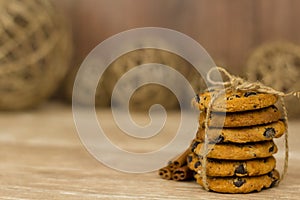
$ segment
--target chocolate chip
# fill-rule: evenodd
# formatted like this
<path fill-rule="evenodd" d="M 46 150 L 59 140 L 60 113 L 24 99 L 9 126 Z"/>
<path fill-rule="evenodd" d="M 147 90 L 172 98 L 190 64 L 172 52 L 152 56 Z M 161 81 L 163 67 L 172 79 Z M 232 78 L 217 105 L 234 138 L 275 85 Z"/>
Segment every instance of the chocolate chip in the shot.
<path fill-rule="evenodd" d="M 233 181 L 235 182 L 233 182 L 236 187 L 241 187 L 245 182 L 246 184 L 246 180 L 240 179 L 242 178 L 238 178 Z"/>
<path fill-rule="evenodd" d="M 270 153 L 274 151 L 274 146 L 273 146 L 269 148 L 269 151 Z"/>
<path fill-rule="evenodd" d="M 263 133 L 264 137 L 269 138 L 273 138 L 275 136 L 276 132 L 274 128 L 266 128 L 264 134 Z"/>
<path fill-rule="evenodd" d="M 198 94 L 196 94 L 195 99 L 198 104 L 200 102 L 200 98 Z"/>
<path fill-rule="evenodd" d="M 253 156 L 256 157 L 257 156 L 254 152 Z"/>
<path fill-rule="evenodd" d="M 256 109 L 257 107 L 257 105 L 253 105 L 253 108 Z"/>
<path fill-rule="evenodd" d="M 192 156 L 189 155 L 187 158 L 187 162 L 189 163 L 192 162 Z"/>
<path fill-rule="evenodd" d="M 219 135 L 217 139 L 216 138 L 216 143 L 220 143 L 224 141 L 224 136 L 223 135 Z"/>
<path fill-rule="evenodd" d="M 221 135 L 219 135 L 219 136 L 210 141 L 209 140 L 209 144 L 215 144 L 220 143 L 224 141 L 224 137 Z"/>
<path fill-rule="evenodd" d="M 246 92 L 244 95 L 244 97 L 247 97 L 258 94 L 255 92 Z"/>
<path fill-rule="evenodd" d="M 234 173 L 237 174 L 246 174 L 247 172 L 247 170 L 245 169 L 243 164 L 240 165 L 236 168 Z"/>
<path fill-rule="evenodd" d="M 241 96 L 237 95 L 234 96 L 237 98 L 241 98 Z"/>
<path fill-rule="evenodd" d="M 201 162 L 199 161 L 197 161 L 194 165 L 195 170 L 196 169 L 200 166 L 201 166 Z"/>
<path fill-rule="evenodd" d="M 196 141 L 194 142 L 193 143 L 191 147 L 191 149 L 194 153 L 194 151 L 200 143 L 201 142 Z"/>

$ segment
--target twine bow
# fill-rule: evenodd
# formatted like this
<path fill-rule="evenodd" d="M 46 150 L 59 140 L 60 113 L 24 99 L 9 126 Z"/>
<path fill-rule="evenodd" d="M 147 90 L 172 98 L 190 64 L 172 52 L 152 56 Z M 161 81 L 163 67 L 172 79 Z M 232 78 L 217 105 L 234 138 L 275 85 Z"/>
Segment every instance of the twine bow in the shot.
<path fill-rule="evenodd" d="M 274 89 L 265 85 L 258 81 L 254 82 L 250 82 L 240 77 L 235 76 L 231 74 L 223 68 L 221 67 L 215 67 L 211 69 L 210 69 L 207 75 L 207 80 L 212 84 L 217 86 L 220 85 L 225 87 L 225 90 L 244 91 L 250 91 L 248 90 L 264 93 L 274 94 L 279 96 L 282 97 L 290 96 L 292 95 L 297 97 L 300 98 L 300 92 L 295 92 L 285 93 Z M 225 82 L 216 81 L 212 80 L 211 76 L 213 71 L 218 71 L 223 73 L 229 80 Z"/>
<path fill-rule="evenodd" d="M 208 72 L 207 76 L 207 80 L 212 84 L 216 86 L 223 86 L 225 91 L 222 92 L 233 91 L 251 91 L 263 93 L 273 94 L 278 96 L 283 110 L 283 114 L 284 122 L 286 126 L 286 131 L 284 140 L 285 150 L 285 157 L 283 171 L 279 180 L 279 183 L 284 178 L 287 172 L 288 166 L 289 153 L 288 138 L 288 123 L 287 110 L 285 104 L 284 97 L 292 95 L 300 98 L 300 92 L 296 92 L 284 93 L 267 86 L 257 81 L 255 82 L 250 82 L 240 77 L 235 76 L 231 74 L 222 67 L 214 67 Z M 209 153 L 208 144 L 208 120 L 211 114 L 212 106 L 214 102 L 220 94 L 212 97 L 207 109 L 205 123 L 205 134 L 204 147 L 203 164 L 203 168 L 202 177 L 204 188 L 209 191 L 209 187 L 207 181 L 206 169 L 207 163 L 207 154 Z M 229 80 L 224 82 L 216 81 L 212 80 L 212 72 L 218 71 L 223 73 Z"/>

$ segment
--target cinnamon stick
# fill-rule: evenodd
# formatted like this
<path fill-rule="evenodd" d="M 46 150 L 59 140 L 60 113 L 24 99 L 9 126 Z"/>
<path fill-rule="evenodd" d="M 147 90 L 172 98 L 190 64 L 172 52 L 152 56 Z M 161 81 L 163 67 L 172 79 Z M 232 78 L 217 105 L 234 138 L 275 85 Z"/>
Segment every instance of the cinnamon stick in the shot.
<path fill-rule="evenodd" d="M 159 172 L 159 176 L 164 179 L 169 180 L 173 179 L 172 178 L 172 173 L 169 167 L 170 166 L 166 166 L 166 167 L 160 169 Z"/>
<path fill-rule="evenodd" d="M 187 164 L 187 156 L 191 153 L 191 149 L 189 148 L 187 149 L 181 154 L 171 161 L 169 163 L 169 165 L 168 165 L 171 170 L 171 172 L 172 172 L 177 169 Z"/>
<path fill-rule="evenodd" d="M 192 170 L 189 169 L 187 165 L 183 166 L 175 170 L 172 175 L 172 179 L 176 181 L 181 181 L 188 180 L 193 178 L 193 174 L 194 174 Z"/>

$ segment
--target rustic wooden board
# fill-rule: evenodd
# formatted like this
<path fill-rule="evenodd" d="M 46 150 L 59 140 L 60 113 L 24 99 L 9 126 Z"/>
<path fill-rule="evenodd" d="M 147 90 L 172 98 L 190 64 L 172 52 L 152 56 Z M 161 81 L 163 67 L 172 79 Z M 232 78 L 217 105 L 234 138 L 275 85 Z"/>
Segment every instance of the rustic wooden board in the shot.
<path fill-rule="evenodd" d="M 156 199 L 260 199 L 300 199 L 300 151 L 298 133 L 300 121 L 290 121 L 290 165 L 287 177 L 278 187 L 258 193 L 242 195 L 228 195 L 206 192 L 194 182 L 174 182 L 160 179 L 155 172 L 143 174 L 129 174 L 116 171 L 106 167 L 96 160 L 85 150 L 78 137 L 75 128 L 70 107 L 59 105 L 45 105 L 38 110 L 16 113 L 0 113 L 0 199 L 14 200 L 37 199 Z M 109 117 L 110 113 L 106 110 L 99 110 L 102 116 L 107 119 L 102 125 L 109 129 L 117 131 Z M 169 113 L 170 123 L 176 124 L 178 113 Z M 138 115 L 135 119 L 140 122 L 146 120 L 145 116 Z M 177 126 L 169 126 L 165 131 L 174 131 Z M 134 148 L 150 148 L 146 145 L 139 145 Z"/>

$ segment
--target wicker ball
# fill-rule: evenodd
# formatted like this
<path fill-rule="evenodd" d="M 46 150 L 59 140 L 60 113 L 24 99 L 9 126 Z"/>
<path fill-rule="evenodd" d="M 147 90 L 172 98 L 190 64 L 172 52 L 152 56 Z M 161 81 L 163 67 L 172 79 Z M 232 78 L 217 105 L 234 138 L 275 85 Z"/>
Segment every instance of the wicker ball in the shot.
<path fill-rule="evenodd" d="M 140 49 L 128 53 L 123 55 L 114 61 L 108 68 L 103 77 L 110 77 L 103 80 L 103 84 L 107 90 L 110 97 L 115 85 L 120 78 L 128 71 L 136 66 L 148 63 L 159 63 L 171 67 L 175 69 L 187 79 L 195 91 L 199 91 L 200 87 L 205 85 L 203 80 L 194 67 L 187 61 L 181 57 L 177 55 L 167 51 L 155 49 Z M 154 104 L 159 104 L 163 105 L 167 109 L 171 109 L 178 108 L 179 104 L 177 98 L 171 91 L 164 87 L 156 84 L 150 84 L 139 88 L 135 92 L 131 98 L 130 103 L 130 109 L 138 110 L 142 110 L 149 109 L 150 106 Z M 176 95 L 185 95 L 183 89 L 181 94 Z M 176 84 L 176 77 L 174 77 L 174 84 Z M 165 74 L 162 76 L 170 76 L 169 74 Z M 146 77 L 149 74 L 145 74 Z"/>
<path fill-rule="evenodd" d="M 285 92 L 296 91 L 300 90 L 300 46 L 287 42 L 274 42 L 265 44 L 257 48 L 250 56 L 247 63 L 247 73 L 248 79 L 253 81 L 258 80 L 278 90 Z M 299 117 L 300 111 L 300 106 L 294 106 L 299 104 L 299 100 L 293 97 L 289 97 L 285 99 L 287 104 L 289 115 L 291 117 Z"/>
<path fill-rule="evenodd" d="M 117 58 L 114 62 L 110 64 L 100 78 L 96 92 L 95 99 L 95 103 L 97 107 L 107 107 L 110 105 L 112 93 L 116 84 L 125 73 L 137 66 L 149 63 L 157 63 L 166 65 L 175 69 L 186 78 L 195 91 L 198 92 L 202 89 L 206 88 L 206 85 L 203 79 L 196 69 L 187 61 L 181 57 L 177 55 L 167 51 L 156 49 L 146 48 L 143 48 L 127 53 Z M 154 104 L 159 104 L 163 106 L 167 109 L 175 109 L 179 107 L 179 103 L 175 95 L 168 89 L 162 86 L 155 84 L 149 84 L 143 86 L 136 90 L 130 100 L 129 108 L 132 110 L 147 110 Z M 68 101 L 72 101 L 72 91 L 74 82 L 78 69 L 74 68 L 68 75 L 64 83 L 63 94 Z M 77 96 L 77 101 L 84 105 L 88 103 L 86 100 L 85 94 L 91 94 L 91 84 L 87 75 L 87 78 L 83 78 L 80 83 L 80 86 L 83 92 Z M 148 43 L 145 40 L 143 45 L 131 44 L 136 47 L 141 47 Z M 177 95 L 185 96 L 185 90 L 181 89 L 182 93 Z M 102 60 L 98 60 L 100 66 Z M 174 84 L 176 84 L 176 78 L 174 78 Z M 125 88 L 124 93 L 129 92 Z M 155 71 L 152 73 L 159 73 L 161 72 Z M 76 66 L 81 65 L 78 62 Z M 170 76 L 170 74 L 165 74 L 166 76 Z M 146 77 L 149 74 L 145 74 Z"/>
<path fill-rule="evenodd" d="M 1 33 L 0 38 L 0 109 L 5 110 L 14 110 L 34 107 L 50 96 L 57 88 L 67 72 L 71 55 L 71 39 L 70 30 L 51 2 L 52 1 L 38 0 L 23 1 L 17 0 L 0 0 L 0 18 L 1 22 L 0 29 Z"/>
<path fill-rule="evenodd" d="M 62 90 L 60 91 L 61 93 L 62 98 L 66 100 L 69 104 L 70 103 L 72 102 L 73 92 L 73 87 L 80 63 L 75 63 L 75 67 L 71 69 L 64 80 Z M 87 94 L 91 94 L 93 92 L 92 89 L 93 82 L 90 80 L 90 76 L 94 76 L 94 73 L 89 76 L 83 77 L 82 76 L 80 80 L 77 80 L 77 82 L 80 86 L 80 88 L 81 92 L 77 94 L 77 100 L 76 98 L 77 103 L 79 103 L 83 105 L 88 105 L 87 98 L 86 99 Z M 104 81 L 110 80 L 109 79 L 105 73 L 99 81 L 96 94 L 95 97 L 95 105 L 98 107 L 108 107 L 110 102 L 110 97 L 106 89 L 103 85 Z M 101 65 L 101 63 L 98 64 Z"/>

